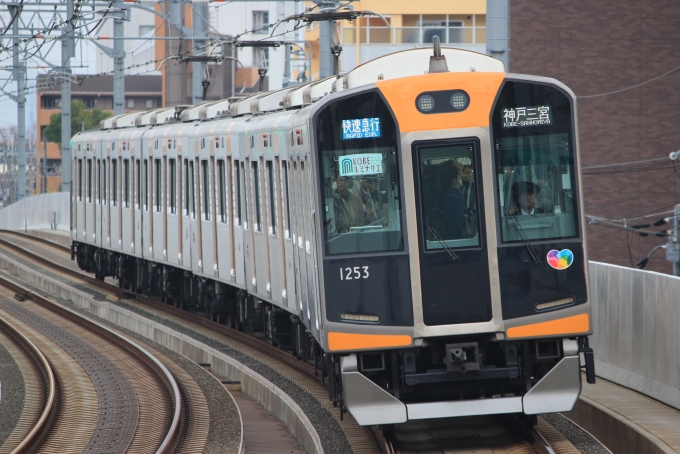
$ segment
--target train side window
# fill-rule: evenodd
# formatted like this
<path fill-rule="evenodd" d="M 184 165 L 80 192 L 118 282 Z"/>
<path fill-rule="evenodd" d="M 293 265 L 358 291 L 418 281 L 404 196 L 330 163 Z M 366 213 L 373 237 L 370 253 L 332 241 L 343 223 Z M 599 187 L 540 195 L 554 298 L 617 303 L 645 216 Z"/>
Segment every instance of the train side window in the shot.
<path fill-rule="evenodd" d="M 169 161 L 169 183 L 170 187 L 169 192 L 169 198 L 170 214 L 176 214 L 177 208 L 177 197 L 176 190 L 177 192 L 176 183 L 176 159 L 171 158 Z"/>
<path fill-rule="evenodd" d="M 203 204 L 202 208 L 203 214 L 203 220 L 208 221 L 210 220 L 210 175 L 209 160 L 201 160 L 201 166 L 202 180 L 201 191 Z"/>
<path fill-rule="evenodd" d="M 243 216 L 244 228 L 248 229 L 249 213 L 248 186 L 247 183 L 245 163 L 241 161 L 241 173 L 243 180 L 239 187 L 240 189 L 242 183 L 243 191 L 243 197 L 244 203 Z"/>
<path fill-rule="evenodd" d="M 78 201 L 82 201 L 83 197 L 83 192 L 82 188 L 83 184 L 83 166 L 82 159 L 78 159 Z"/>
<path fill-rule="evenodd" d="M 118 159 L 113 159 L 111 163 L 111 170 L 112 174 L 111 179 L 112 182 L 111 186 L 112 200 L 112 206 L 118 206 L 118 182 L 119 178 L 118 173 Z"/>
<path fill-rule="evenodd" d="M 282 187 L 282 195 L 285 189 L 285 209 L 286 211 L 285 218 L 286 223 L 284 227 L 284 235 L 286 239 L 290 239 L 290 202 L 289 193 L 290 189 L 289 180 L 289 161 L 283 161 L 282 165 L 282 169 L 284 173 L 284 182 L 286 188 Z"/>
<path fill-rule="evenodd" d="M 125 208 L 130 208 L 130 172 L 129 165 L 130 159 L 124 159 L 123 162 L 123 203 Z"/>
<path fill-rule="evenodd" d="M 188 159 L 184 159 L 184 164 L 184 215 L 189 217 L 190 213 L 190 206 L 189 202 L 190 194 L 190 188 L 189 167 L 189 163 Z"/>
<path fill-rule="evenodd" d="M 226 184 L 225 160 L 217 160 L 217 180 L 218 187 L 216 188 L 218 193 L 218 207 L 219 211 L 218 216 L 219 222 L 223 223 L 227 223 L 227 203 Z"/>
<path fill-rule="evenodd" d="M 194 219 L 196 218 L 196 194 L 194 166 L 194 161 L 189 159 L 189 180 L 190 178 L 189 185 L 189 198 L 191 218 Z"/>
<path fill-rule="evenodd" d="M 273 165 L 272 161 L 267 161 L 266 164 L 268 177 L 269 193 L 270 197 L 269 198 L 270 227 L 269 227 L 271 235 L 277 235 L 277 193 L 276 180 L 274 174 Z"/>
<path fill-rule="evenodd" d="M 254 230 L 258 232 L 262 230 L 262 223 L 261 202 L 260 198 L 261 194 L 259 167 L 258 166 L 258 161 L 254 161 L 251 163 L 253 172 L 252 173 L 253 196 L 255 204 L 255 221 Z"/>
<path fill-rule="evenodd" d="M 141 209 L 142 195 L 142 180 L 140 160 L 138 158 L 135 162 L 136 183 L 135 200 L 135 209 L 139 210 Z"/>
<path fill-rule="evenodd" d="M 161 159 L 155 159 L 154 162 L 155 171 L 154 174 L 154 181 L 155 193 L 154 197 L 155 209 L 156 212 L 162 212 L 162 176 Z"/>
<path fill-rule="evenodd" d="M 91 203 L 93 199 L 92 195 L 93 189 L 93 178 L 92 159 L 88 159 L 87 162 L 87 179 L 88 183 L 87 188 L 87 203 Z"/>
<path fill-rule="evenodd" d="M 148 159 L 144 159 L 144 167 L 143 171 L 144 177 L 144 211 L 149 211 L 149 172 Z"/>
<path fill-rule="evenodd" d="M 99 158 L 97 161 L 96 159 L 95 180 L 95 197 L 97 205 L 101 204 L 101 161 Z"/>
<path fill-rule="evenodd" d="M 105 205 L 108 203 L 107 179 L 107 161 L 105 158 L 101 163 L 102 165 L 101 170 L 100 185 L 102 204 Z"/>
<path fill-rule="evenodd" d="M 241 179 L 239 161 L 235 159 L 234 164 L 234 176 L 232 179 L 233 183 L 233 187 L 232 192 L 234 195 L 234 199 L 233 203 L 234 209 L 234 218 L 235 216 L 234 224 L 240 226 L 241 224 L 241 212 L 242 208 L 241 203 Z"/>

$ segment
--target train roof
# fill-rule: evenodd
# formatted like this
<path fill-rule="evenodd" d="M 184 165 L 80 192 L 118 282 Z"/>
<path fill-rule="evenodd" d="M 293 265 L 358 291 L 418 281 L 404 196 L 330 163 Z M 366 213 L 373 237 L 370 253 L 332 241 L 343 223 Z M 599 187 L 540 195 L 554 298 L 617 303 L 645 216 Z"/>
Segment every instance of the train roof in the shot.
<path fill-rule="evenodd" d="M 428 71 L 432 48 L 428 47 L 400 51 L 380 57 L 365 63 L 344 74 L 310 82 L 300 86 L 283 88 L 279 90 L 254 94 L 246 98 L 205 102 L 197 105 L 157 109 L 151 111 L 122 114 L 101 121 L 100 129 L 114 129 L 145 126 L 161 125 L 178 117 L 183 122 L 205 121 L 227 116 L 238 117 L 299 108 L 312 104 L 332 93 L 359 87 L 379 81 L 426 74 Z M 441 48 L 441 55 L 445 57 L 450 72 L 505 72 L 504 63 L 485 54 L 452 48 Z"/>

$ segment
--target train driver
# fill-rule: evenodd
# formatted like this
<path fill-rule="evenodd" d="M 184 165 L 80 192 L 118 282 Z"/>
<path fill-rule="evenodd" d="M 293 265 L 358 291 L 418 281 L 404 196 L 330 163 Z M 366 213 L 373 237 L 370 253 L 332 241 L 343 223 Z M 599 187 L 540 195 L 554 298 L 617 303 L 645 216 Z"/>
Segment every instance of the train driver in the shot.
<path fill-rule="evenodd" d="M 360 197 L 365 208 L 366 216 L 366 223 L 373 225 L 381 225 L 386 226 L 388 223 L 388 197 L 380 191 L 378 180 L 375 176 L 368 176 L 361 181 Z"/>
<path fill-rule="evenodd" d="M 530 181 L 520 181 L 513 184 L 511 188 L 512 196 L 516 206 L 509 210 L 508 215 L 529 215 L 545 213 L 545 210 L 536 206 L 537 195 L 539 194 L 541 190 L 540 186 Z"/>

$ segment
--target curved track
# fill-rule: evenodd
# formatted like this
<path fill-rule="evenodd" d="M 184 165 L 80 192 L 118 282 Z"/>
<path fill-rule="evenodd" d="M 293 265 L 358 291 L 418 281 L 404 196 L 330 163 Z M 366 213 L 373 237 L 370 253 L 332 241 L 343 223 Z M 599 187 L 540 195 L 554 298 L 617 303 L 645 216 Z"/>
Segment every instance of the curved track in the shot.
<path fill-rule="evenodd" d="M 84 452 L 146 452 L 169 453 L 175 451 L 182 429 L 183 398 L 176 380 L 167 368 L 154 356 L 134 342 L 102 325 L 87 319 L 42 297 L 0 276 L 0 284 L 15 293 L 15 299 L 22 301 L 30 300 L 36 303 L 35 307 L 25 304 L 17 304 L 5 298 L 0 303 L 3 310 L 13 318 L 15 324 L 20 324 L 46 347 L 52 349 L 51 362 L 58 366 L 55 370 L 57 393 L 55 408 L 39 439 L 35 438 L 31 442 L 30 452 L 60 452 L 79 443 Z"/>

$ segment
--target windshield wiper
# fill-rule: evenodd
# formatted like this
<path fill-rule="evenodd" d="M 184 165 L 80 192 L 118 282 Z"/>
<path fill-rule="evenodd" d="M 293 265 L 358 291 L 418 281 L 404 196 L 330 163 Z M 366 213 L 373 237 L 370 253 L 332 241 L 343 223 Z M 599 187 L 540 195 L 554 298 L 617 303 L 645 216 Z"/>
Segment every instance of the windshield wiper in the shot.
<path fill-rule="evenodd" d="M 445 242 L 443 239 L 434 228 L 428 225 L 428 232 L 433 236 L 435 240 L 439 242 L 442 247 L 447 253 L 451 258 L 454 261 L 459 259 L 459 258 L 451 249 Z"/>
<path fill-rule="evenodd" d="M 541 262 L 535 250 L 531 244 L 528 240 L 526 236 L 523 228 L 514 215 L 510 217 L 512 219 L 520 235 L 522 241 L 526 247 L 529 253 L 530 257 L 535 265 L 540 265 Z"/>

